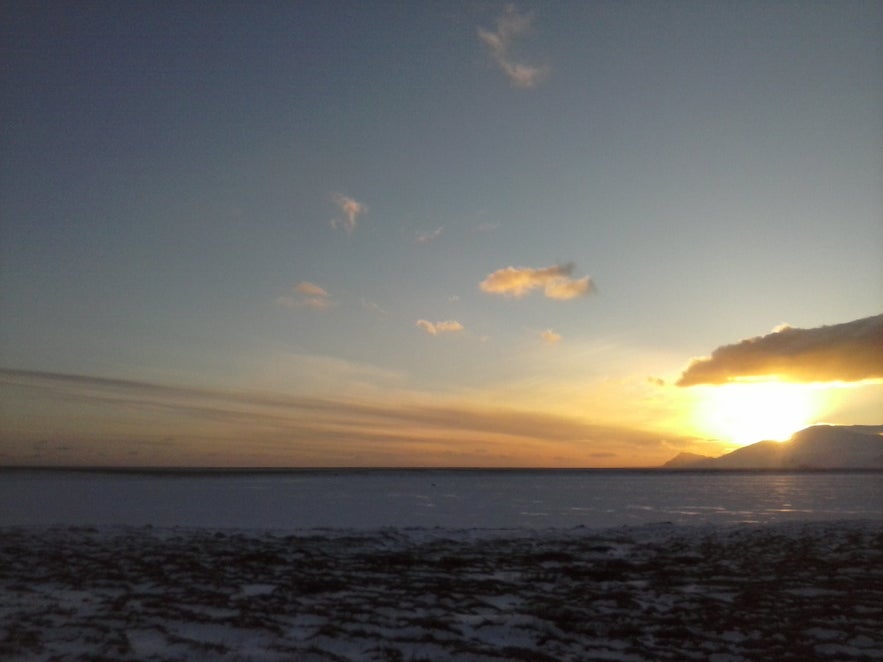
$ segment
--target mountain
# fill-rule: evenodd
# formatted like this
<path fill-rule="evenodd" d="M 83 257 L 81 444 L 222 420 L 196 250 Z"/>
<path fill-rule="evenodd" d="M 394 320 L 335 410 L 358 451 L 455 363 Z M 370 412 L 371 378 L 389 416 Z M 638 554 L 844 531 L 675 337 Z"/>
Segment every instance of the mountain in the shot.
<path fill-rule="evenodd" d="M 873 426 L 840 426 L 816 425 L 797 432 L 787 442 L 761 441 L 716 458 L 707 458 L 687 453 L 681 453 L 662 467 L 666 468 L 689 469 L 883 469 L 883 425 Z"/>
<path fill-rule="evenodd" d="M 711 457 L 688 452 L 682 452 L 664 464 L 663 468 L 669 469 L 692 468 L 697 464 L 705 461 L 715 459 Z"/>

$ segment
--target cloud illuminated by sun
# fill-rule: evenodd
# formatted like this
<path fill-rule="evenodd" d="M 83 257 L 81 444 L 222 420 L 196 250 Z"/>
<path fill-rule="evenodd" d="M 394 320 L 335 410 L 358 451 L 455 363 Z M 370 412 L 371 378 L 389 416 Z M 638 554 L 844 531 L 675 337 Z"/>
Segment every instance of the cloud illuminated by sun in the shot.
<path fill-rule="evenodd" d="M 521 88 L 533 88 L 543 80 L 549 73 L 549 68 L 545 66 L 536 66 L 515 61 L 512 56 L 512 43 L 531 31 L 532 18 L 528 15 L 519 13 L 511 4 L 497 20 L 497 27 L 495 31 L 483 29 L 478 29 L 478 36 L 488 49 L 492 58 L 499 68 L 508 78 L 513 86 Z"/>
<path fill-rule="evenodd" d="M 594 290 L 594 284 L 589 276 L 578 278 L 571 277 L 574 270 L 573 262 L 567 264 L 541 268 L 515 267 L 511 266 L 494 271 L 478 284 L 483 292 L 507 297 L 520 298 L 537 289 L 542 289 L 547 298 L 558 300 L 568 300 L 591 294 Z"/>
<path fill-rule="evenodd" d="M 335 229 L 344 229 L 350 236 L 356 228 L 359 216 L 367 212 L 369 208 L 364 204 L 349 196 L 344 195 L 339 192 L 332 194 L 332 202 L 339 210 L 344 218 L 335 218 L 330 221 L 331 227 Z"/>
<path fill-rule="evenodd" d="M 440 321 L 433 323 L 425 319 L 421 319 L 416 322 L 416 326 L 423 329 L 428 335 L 436 335 L 446 333 L 455 333 L 463 330 L 464 328 L 460 322 L 454 320 Z"/>

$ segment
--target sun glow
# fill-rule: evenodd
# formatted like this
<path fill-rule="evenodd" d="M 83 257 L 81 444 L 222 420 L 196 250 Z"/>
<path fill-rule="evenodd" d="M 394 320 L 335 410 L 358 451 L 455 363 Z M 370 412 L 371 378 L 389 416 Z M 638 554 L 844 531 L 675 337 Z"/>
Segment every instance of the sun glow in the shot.
<path fill-rule="evenodd" d="M 810 385 L 779 382 L 741 382 L 705 388 L 697 413 L 697 422 L 702 429 L 715 436 L 739 445 L 745 445 L 764 440 L 782 441 L 790 438 L 793 433 L 813 424 L 819 413 L 819 390 Z"/>

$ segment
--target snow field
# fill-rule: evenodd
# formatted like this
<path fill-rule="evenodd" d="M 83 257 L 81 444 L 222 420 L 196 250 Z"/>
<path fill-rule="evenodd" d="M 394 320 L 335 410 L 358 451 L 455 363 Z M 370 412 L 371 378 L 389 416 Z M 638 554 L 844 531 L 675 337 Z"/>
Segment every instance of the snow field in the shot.
<path fill-rule="evenodd" d="M 611 529 L 504 529 L 252 530 L 132 527 L 8 527 L 0 529 L 0 658 L 12 660 L 56 659 L 181 660 L 740 660 L 883 659 L 883 523 L 876 520 L 765 525 L 680 527 L 665 524 Z"/>

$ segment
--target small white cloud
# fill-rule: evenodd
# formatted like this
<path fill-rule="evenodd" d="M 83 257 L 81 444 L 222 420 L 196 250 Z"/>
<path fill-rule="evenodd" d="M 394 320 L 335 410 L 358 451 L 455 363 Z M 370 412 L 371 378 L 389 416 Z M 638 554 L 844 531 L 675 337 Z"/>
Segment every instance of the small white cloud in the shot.
<path fill-rule="evenodd" d="M 349 235 L 356 229 L 358 217 L 368 211 L 368 206 L 350 197 L 337 192 L 332 195 L 332 201 L 338 208 L 344 217 L 332 219 L 330 223 L 332 228 L 337 229 L 344 229 Z"/>
<path fill-rule="evenodd" d="M 416 322 L 416 326 L 422 329 L 429 335 L 436 335 L 444 333 L 452 333 L 462 331 L 464 328 L 462 324 L 456 321 L 451 320 L 432 323 L 424 319 L 421 319 Z"/>
<path fill-rule="evenodd" d="M 363 297 L 360 300 L 360 305 L 365 309 L 380 315 L 386 315 L 386 311 L 378 304 Z"/>
<path fill-rule="evenodd" d="M 486 46 L 495 63 L 515 87 L 528 88 L 535 87 L 549 72 L 549 68 L 530 65 L 517 62 L 511 57 L 511 48 L 514 41 L 530 31 L 532 20 L 530 16 L 519 13 L 513 6 L 509 5 L 497 20 L 496 32 L 479 28 L 478 33 L 479 38 Z"/>
<path fill-rule="evenodd" d="M 545 342 L 551 344 L 557 343 L 562 339 L 561 335 L 551 329 L 547 329 L 540 333 L 541 339 Z"/>

